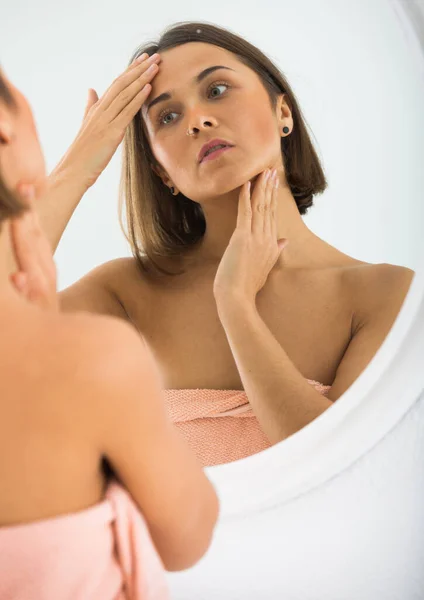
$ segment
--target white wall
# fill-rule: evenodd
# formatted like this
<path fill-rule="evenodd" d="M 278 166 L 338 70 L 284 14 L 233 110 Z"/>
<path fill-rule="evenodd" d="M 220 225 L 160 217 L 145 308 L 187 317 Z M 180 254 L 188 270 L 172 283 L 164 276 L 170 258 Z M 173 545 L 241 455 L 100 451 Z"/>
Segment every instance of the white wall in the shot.
<path fill-rule="evenodd" d="M 289 78 L 311 129 L 329 181 L 329 189 L 316 199 L 316 205 L 305 218 L 312 230 L 332 245 L 361 260 L 402 264 L 416 269 L 419 255 L 424 249 L 421 227 L 424 222 L 422 143 L 424 138 L 423 83 L 392 2 L 381 0 L 351 2 L 336 0 L 261 1 L 245 0 L 242 4 L 218 0 L 211 3 L 196 3 L 185 0 L 149 4 L 131 0 L 116 2 L 75 0 L 71 3 L 44 0 L 34 3 L 27 0 L 16 0 L 3 8 L 0 29 L 0 59 L 7 74 L 26 94 L 33 107 L 49 171 L 54 167 L 76 134 L 83 114 L 88 87 L 94 87 L 100 96 L 126 65 L 133 50 L 143 41 L 156 38 L 164 27 L 176 21 L 201 20 L 223 25 L 246 37 L 271 57 Z M 96 265 L 119 256 L 132 254 L 118 225 L 117 208 L 120 150 L 77 209 L 56 252 L 60 289 L 70 284 Z"/>

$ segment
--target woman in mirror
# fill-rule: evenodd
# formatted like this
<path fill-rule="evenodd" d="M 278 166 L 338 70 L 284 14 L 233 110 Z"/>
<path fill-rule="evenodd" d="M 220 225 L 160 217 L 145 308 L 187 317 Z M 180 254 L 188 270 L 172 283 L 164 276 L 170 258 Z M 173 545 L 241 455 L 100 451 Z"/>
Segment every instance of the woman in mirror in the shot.
<path fill-rule="evenodd" d="M 0 72 L 0 327 L 2 343 L 0 350 L 1 405 L 0 438 L 0 598 L 86 598 L 104 600 L 108 598 L 168 598 L 164 572 L 185 569 L 196 563 L 208 549 L 218 514 L 217 494 L 191 450 L 168 418 L 162 401 L 160 377 L 147 347 L 130 326 L 117 319 L 78 312 L 60 312 L 56 286 L 56 273 L 50 245 L 37 220 L 36 201 L 24 196 L 22 182 L 35 184 L 39 193 L 46 187 L 45 165 L 31 110 L 25 96 Z"/>
<path fill-rule="evenodd" d="M 247 457 L 289 437 L 319 416 L 348 389 L 377 351 L 394 322 L 409 287 L 414 272 L 402 266 L 367 263 L 340 252 L 313 233 L 301 218 L 328 184 L 311 140 L 299 105 L 287 79 L 261 51 L 237 35 L 208 23 L 183 23 L 169 28 L 158 41 L 138 48 L 124 74 L 116 79 L 100 100 L 92 90 L 83 124 L 73 144 L 49 178 L 49 190 L 38 203 L 41 222 L 54 251 L 77 204 L 106 166 L 120 142 L 124 139 L 121 188 L 127 216 L 127 236 L 134 256 L 108 261 L 59 293 L 60 306 L 65 312 L 84 311 L 117 317 L 132 325 L 146 341 L 160 370 L 167 412 L 205 467 Z"/>

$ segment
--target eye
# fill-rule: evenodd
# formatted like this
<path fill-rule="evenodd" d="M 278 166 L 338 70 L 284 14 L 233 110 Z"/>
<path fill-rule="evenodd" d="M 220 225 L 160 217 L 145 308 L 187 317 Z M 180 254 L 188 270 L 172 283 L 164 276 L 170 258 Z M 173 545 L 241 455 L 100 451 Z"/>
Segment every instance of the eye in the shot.
<path fill-rule="evenodd" d="M 216 82 L 209 86 L 208 91 L 211 89 L 217 89 L 221 86 L 230 87 L 229 84 L 223 82 L 219 83 Z M 220 97 L 223 94 L 219 94 Z M 216 95 L 215 96 L 216 98 Z"/>
<path fill-rule="evenodd" d="M 171 120 L 164 123 L 164 119 L 172 114 L 176 114 L 174 112 L 168 109 L 166 109 L 160 113 L 157 118 L 157 124 L 160 126 L 168 124 L 174 122 L 174 119 Z M 229 88 L 232 87 L 228 83 L 224 82 L 215 82 L 209 86 L 207 91 L 217 89 L 222 86 Z M 218 98 L 224 94 L 215 94 L 211 97 Z"/>

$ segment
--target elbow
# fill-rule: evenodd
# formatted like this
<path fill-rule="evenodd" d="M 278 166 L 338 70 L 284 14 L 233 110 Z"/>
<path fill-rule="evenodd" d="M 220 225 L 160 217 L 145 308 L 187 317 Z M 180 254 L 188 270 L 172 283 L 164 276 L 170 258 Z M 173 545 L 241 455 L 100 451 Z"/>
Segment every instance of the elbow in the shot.
<path fill-rule="evenodd" d="M 213 534 L 219 515 L 219 502 L 214 490 L 210 499 L 205 507 L 199 511 L 196 518 L 191 520 L 189 529 L 185 528 L 185 532 L 179 534 L 178 544 L 172 548 L 168 544 L 160 554 L 165 569 L 170 572 L 180 571 L 188 569 L 194 566 L 207 552 L 210 547 L 213 538 Z"/>

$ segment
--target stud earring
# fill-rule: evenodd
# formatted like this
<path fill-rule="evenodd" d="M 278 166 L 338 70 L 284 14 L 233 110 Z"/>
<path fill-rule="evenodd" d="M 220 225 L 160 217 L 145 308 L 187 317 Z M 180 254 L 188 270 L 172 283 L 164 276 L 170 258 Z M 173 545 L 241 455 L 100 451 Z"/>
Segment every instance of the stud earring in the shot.
<path fill-rule="evenodd" d="M 174 195 L 175 188 L 174 187 L 170 187 L 171 194 Z"/>
<path fill-rule="evenodd" d="M 289 127 L 285 126 L 282 131 L 284 132 L 282 133 L 287 133 L 285 134 L 289 133 L 290 129 L 289 131 Z"/>

